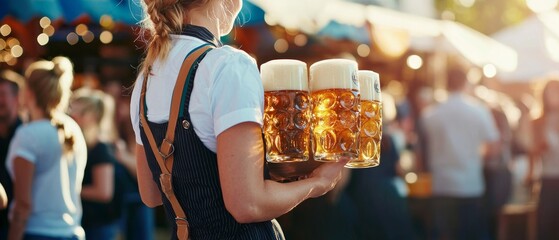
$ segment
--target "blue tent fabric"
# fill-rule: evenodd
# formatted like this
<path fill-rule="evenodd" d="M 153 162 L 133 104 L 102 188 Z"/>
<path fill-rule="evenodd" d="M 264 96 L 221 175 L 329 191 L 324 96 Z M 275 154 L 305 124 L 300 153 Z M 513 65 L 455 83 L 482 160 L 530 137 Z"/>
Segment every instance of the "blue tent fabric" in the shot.
<path fill-rule="evenodd" d="M 335 21 L 331 21 L 323 28 L 316 34 L 319 36 L 327 36 L 336 39 L 349 39 L 357 42 L 366 44 L 370 43 L 370 39 L 369 34 L 367 30 L 364 26 L 362 27 L 357 27 L 339 23 Z"/>
<path fill-rule="evenodd" d="M 240 12 L 236 21 L 236 24 L 240 26 L 249 26 L 263 24 L 265 23 L 264 18 L 264 12 L 262 9 L 248 1 L 244 0 L 243 2 L 243 6 Z"/>
<path fill-rule="evenodd" d="M 143 13 L 141 5 L 141 0 L 0 0 L 0 20 L 7 16 L 11 16 L 22 22 L 26 22 L 36 17 L 39 18 L 45 16 L 53 20 L 62 19 L 66 22 L 71 23 L 80 17 L 87 16 L 94 22 L 98 22 L 102 16 L 107 15 L 117 22 L 132 25 L 138 24 L 143 19 Z M 350 39 L 362 43 L 369 43 L 370 39 L 365 27 L 356 27 L 338 23 L 339 22 L 331 22 L 316 35 L 331 37 L 337 39 Z M 265 25 L 264 18 L 265 14 L 263 10 L 254 4 L 247 0 L 243 0 L 243 7 L 238 17 L 235 22 L 237 26 L 254 26 Z"/>
<path fill-rule="evenodd" d="M 87 15 L 94 21 L 98 21 L 103 15 L 111 16 L 114 21 L 132 25 L 136 24 L 143 18 L 143 12 L 141 6 L 141 0 L 0 0 L 0 20 L 7 16 L 11 16 L 23 22 L 27 22 L 35 17 L 41 17 L 45 16 L 51 19 L 62 19 L 67 22 L 71 22 L 82 16 Z M 259 24 L 264 24 L 264 11 L 248 1 L 244 1 L 243 7 L 236 22 L 237 25 L 243 26 Z"/>
<path fill-rule="evenodd" d="M 51 19 L 63 19 L 70 23 L 80 16 L 87 15 L 96 22 L 104 15 L 110 15 L 115 21 L 127 24 L 137 24 L 142 18 L 142 12 L 140 0 L 0 0 L 0 20 L 6 16 L 11 16 L 23 22 L 27 22 L 35 17 L 41 17 L 45 16 Z"/>

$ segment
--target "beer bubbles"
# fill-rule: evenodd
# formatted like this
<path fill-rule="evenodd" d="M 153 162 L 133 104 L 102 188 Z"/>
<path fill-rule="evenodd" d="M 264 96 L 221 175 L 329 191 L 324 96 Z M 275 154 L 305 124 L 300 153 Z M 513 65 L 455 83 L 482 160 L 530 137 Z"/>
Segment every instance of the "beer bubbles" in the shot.
<path fill-rule="evenodd" d="M 266 143 L 266 160 L 274 163 L 308 161 L 309 156 L 310 114 L 310 100 L 308 84 L 307 66 L 304 62 L 293 60 L 273 60 L 266 63 L 261 66 L 261 74 L 263 83 L 265 99 L 264 124 L 264 135 Z"/>
<path fill-rule="evenodd" d="M 315 160 L 326 162 L 337 162 L 343 157 L 348 157 L 352 160 L 358 159 L 359 145 L 359 137 L 360 121 L 359 114 L 360 110 L 359 99 L 359 82 L 357 78 L 357 62 L 343 59 L 331 59 L 317 62 L 310 67 L 310 83 L 312 104 L 311 135 L 313 151 Z"/>

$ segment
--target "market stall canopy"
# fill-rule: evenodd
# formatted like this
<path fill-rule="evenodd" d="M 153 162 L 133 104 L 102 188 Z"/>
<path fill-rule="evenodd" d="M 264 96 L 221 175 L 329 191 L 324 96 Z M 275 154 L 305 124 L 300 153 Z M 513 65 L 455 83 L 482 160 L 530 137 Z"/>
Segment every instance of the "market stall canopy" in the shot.
<path fill-rule="evenodd" d="M 278 24 L 289 29 L 296 29 L 309 34 L 324 32 L 323 28 L 332 26 L 332 22 L 339 23 L 338 29 L 344 25 L 354 27 L 372 26 L 374 28 L 392 29 L 402 31 L 408 34 L 411 39 L 411 47 L 423 51 L 435 51 L 439 50 L 450 51 L 456 51 L 474 64 L 481 66 L 488 64 L 494 64 L 499 70 L 508 71 L 516 70 L 517 56 L 514 50 L 462 24 L 451 21 L 443 21 L 401 12 L 381 7 L 340 0 L 287 0 L 279 1 L 257 0 L 249 0 L 265 11 L 267 22 L 271 24 Z M 368 35 L 366 30 L 361 34 Z M 357 35 L 352 30 L 351 35 Z"/>
<path fill-rule="evenodd" d="M 54 20 L 59 19 L 63 19 L 64 21 L 71 22 L 81 17 L 86 16 L 97 22 L 100 18 L 105 15 L 111 16 L 114 21 L 130 24 L 135 24 L 142 19 L 142 12 L 139 0 L 0 0 L 0 20 L 7 16 L 10 16 L 23 22 L 27 22 L 35 17 L 47 17 Z"/>
<path fill-rule="evenodd" d="M 97 22 L 104 16 L 110 16 L 113 21 L 131 25 L 136 25 L 142 20 L 143 14 L 141 4 L 141 0 L 0 0 L 0 20 L 7 16 L 9 16 L 21 22 L 27 22 L 36 17 L 40 18 L 45 16 L 53 20 L 61 19 L 66 22 L 72 22 L 78 19 L 85 17 Z M 251 3 L 245 2 L 237 23 L 239 25 L 264 24 L 264 14 L 262 10 Z"/>
<path fill-rule="evenodd" d="M 493 35 L 493 38 L 504 44 L 509 46 L 517 51 L 518 55 L 518 67 L 514 71 L 502 72 L 498 74 L 500 80 L 510 82 L 525 82 L 546 75 L 553 71 L 559 71 L 559 11 L 551 11 L 540 13 L 531 17 L 519 24 L 500 31 Z"/>

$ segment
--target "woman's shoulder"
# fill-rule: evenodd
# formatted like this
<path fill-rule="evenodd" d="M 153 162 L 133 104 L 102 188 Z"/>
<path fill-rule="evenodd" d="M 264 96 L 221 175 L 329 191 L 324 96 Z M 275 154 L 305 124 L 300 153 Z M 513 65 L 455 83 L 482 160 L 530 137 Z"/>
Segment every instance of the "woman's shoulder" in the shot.
<path fill-rule="evenodd" d="M 41 120 L 39 121 L 35 121 L 27 123 L 21 125 L 17 128 L 15 133 L 15 137 L 19 137 L 23 136 L 28 137 L 32 139 L 34 136 L 38 136 L 43 134 L 46 132 L 54 130 L 54 128 L 50 123 L 48 120 Z"/>
<path fill-rule="evenodd" d="M 213 49 L 206 57 L 211 58 L 212 62 L 216 63 L 216 65 L 227 65 L 232 64 L 251 65 L 256 66 L 256 62 L 254 58 L 244 51 L 230 46 L 225 46 Z"/>

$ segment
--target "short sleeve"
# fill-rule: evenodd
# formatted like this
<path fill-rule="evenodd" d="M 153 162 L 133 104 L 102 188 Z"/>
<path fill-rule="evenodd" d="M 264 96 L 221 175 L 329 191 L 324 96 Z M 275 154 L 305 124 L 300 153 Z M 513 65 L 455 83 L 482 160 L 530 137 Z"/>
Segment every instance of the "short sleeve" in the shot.
<path fill-rule="evenodd" d="M 93 166 L 101 164 L 107 164 L 107 163 L 111 164 L 115 162 L 116 162 L 112 151 L 109 145 L 104 143 L 98 143 L 94 148 L 90 150 L 90 154 L 88 156 L 88 160 L 91 166 Z"/>
<path fill-rule="evenodd" d="M 132 126 L 134 131 L 136 142 L 138 144 L 143 145 L 140 134 L 140 115 L 139 109 L 140 95 L 141 89 L 143 82 L 143 78 L 140 74 L 137 79 L 135 83 L 131 97 L 130 108 L 130 117 Z"/>
<path fill-rule="evenodd" d="M 29 131 L 30 129 L 26 127 L 20 127 L 16 132 L 10 144 L 8 158 L 12 162 L 16 157 L 20 157 L 34 164 L 35 164 L 38 156 L 38 150 L 36 145 L 37 141 L 34 140 L 34 136 L 33 131 Z"/>
<path fill-rule="evenodd" d="M 214 119 L 214 134 L 217 136 L 224 131 L 233 126 L 245 122 L 254 122 L 263 125 L 263 120 L 264 92 L 259 72 L 257 67 L 253 59 L 245 53 L 240 52 L 236 52 L 227 56 L 222 65 L 215 72 L 213 84 L 210 89 L 210 105 L 213 121 Z"/>

